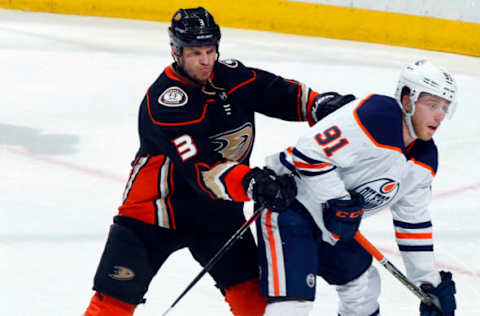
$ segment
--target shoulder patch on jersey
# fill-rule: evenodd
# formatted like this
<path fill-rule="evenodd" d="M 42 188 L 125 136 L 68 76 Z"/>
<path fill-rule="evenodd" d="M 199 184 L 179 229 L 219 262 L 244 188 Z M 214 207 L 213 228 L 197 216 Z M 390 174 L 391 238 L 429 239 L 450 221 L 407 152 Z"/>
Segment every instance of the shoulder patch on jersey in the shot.
<path fill-rule="evenodd" d="M 363 131 L 367 136 L 376 146 L 404 153 L 405 151 L 405 147 L 403 143 L 402 128 L 402 112 L 395 99 L 387 96 L 379 95 L 371 95 L 362 101 L 354 111 L 355 119 Z"/>
<path fill-rule="evenodd" d="M 158 101 L 161 104 L 168 107 L 177 107 L 184 106 L 188 101 L 188 96 L 185 91 L 180 88 L 175 86 L 176 87 L 171 87 L 167 89 L 159 96 Z"/>
<path fill-rule="evenodd" d="M 238 61 L 234 59 L 224 59 L 220 60 L 219 58 L 218 62 L 230 68 L 237 68 L 238 66 Z"/>

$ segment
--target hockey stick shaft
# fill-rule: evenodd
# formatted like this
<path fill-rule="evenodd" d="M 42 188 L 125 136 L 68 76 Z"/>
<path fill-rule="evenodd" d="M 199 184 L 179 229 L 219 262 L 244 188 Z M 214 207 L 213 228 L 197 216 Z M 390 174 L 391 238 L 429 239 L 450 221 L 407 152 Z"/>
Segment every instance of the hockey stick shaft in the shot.
<path fill-rule="evenodd" d="M 353 238 L 368 252 L 398 280 L 422 301 L 425 305 L 434 305 L 441 310 L 440 306 L 437 305 L 439 304 L 430 298 L 421 288 L 417 286 L 412 282 L 381 253 L 375 246 L 358 231 Z"/>
<path fill-rule="evenodd" d="M 203 268 L 198 274 L 178 297 L 162 315 L 163 316 L 167 315 L 170 311 L 187 293 L 205 274 L 211 270 L 211 269 L 225 254 L 241 237 L 247 230 L 252 223 L 256 221 L 259 216 L 264 208 L 263 205 L 258 205 L 255 209 L 251 217 L 242 225 L 218 251 Z"/>

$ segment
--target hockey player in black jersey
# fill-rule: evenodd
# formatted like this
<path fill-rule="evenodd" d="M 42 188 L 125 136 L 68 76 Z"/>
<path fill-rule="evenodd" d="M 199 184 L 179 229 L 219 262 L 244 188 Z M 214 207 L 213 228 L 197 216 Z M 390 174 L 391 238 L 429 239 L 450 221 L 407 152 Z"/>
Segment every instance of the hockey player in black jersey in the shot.
<path fill-rule="evenodd" d="M 111 315 L 120 316 L 132 315 L 136 306 L 144 301 L 144 296 L 152 279 L 169 255 L 180 248 L 188 247 L 195 260 L 203 266 L 245 221 L 242 202 L 253 200 L 271 209 L 285 208 L 293 200 L 296 190 L 294 183 L 286 176 L 278 177 L 271 170 L 248 167 L 255 134 L 254 112 L 289 121 L 307 121 L 312 124 L 351 99 L 332 93 L 320 94 L 293 80 L 287 80 L 266 71 L 247 67 L 237 60 L 218 60 L 220 29 L 209 12 L 202 8 L 178 10 L 173 17 L 169 32 L 174 63 L 166 68 L 148 90 L 141 104 L 139 114 L 139 131 L 140 143 L 123 196 L 123 203 L 114 219 L 103 254 L 94 279 L 95 293 L 85 314 L 89 316 Z M 255 316 L 263 314 L 267 300 L 259 295 L 256 247 L 252 234 L 248 231 L 209 272 L 224 295 L 233 314 L 237 316 Z M 340 101 L 332 108 L 323 107 L 324 101 L 335 97 Z"/>

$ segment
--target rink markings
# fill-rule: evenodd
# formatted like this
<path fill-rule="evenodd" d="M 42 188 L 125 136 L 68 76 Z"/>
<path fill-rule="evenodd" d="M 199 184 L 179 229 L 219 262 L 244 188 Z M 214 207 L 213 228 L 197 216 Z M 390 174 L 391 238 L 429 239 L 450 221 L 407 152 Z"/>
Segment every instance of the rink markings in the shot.
<path fill-rule="evenodd" d="M 478 184 L 474 184 L 458 188 L 451 190 L 446 191 L 433 194 L 433 198 L 436 199 L 445 198 L 471 190 L 479 190 L 480 188 L 480 183 L 476 183 Z"/>
<path fill-rule="evenodd" d="M 0 148 L 3 149 L 12 154 L 18 155 L 53 165 L 66 168 L 72 170 L 82 173 L 113 181 L 120 182 L 126 181 L 125 178 L 117 175 L 72 163 L 53 158 L 43 155 L 36 154 L 26 151 L 15 146 L 3 145 L 0 144 Z M 471 190 L 475 191 L 480 189 L 480 183 L 470 185 L 438 193 L 433 195 L 434 200 L 435 199 L 447 198 Z M 477 278 L 480 278 L 480 271 L 477 272 L 466 269 L 451 266 L 441 262 L 436 262 L 439 268 L 453 271 L 462 274 Z M 399 253 L 389 249 L 379 247 L 383 252 L 400 256 Z"/>
<path fill-rule="evenodd" d="M 452 266 L 443 262 L 436 260 L 435 259 L 435 263 L 437 267 L 441 270 L 447 270 L 452 271 L 456 273 L 467 275 L 471 277 L 478 278 L 480 278 L 480 271 L 474 271 L 462 268 L 456 266 Z M 379 247 L 378 247 L 383 253 L 391 255 L 394 255 L 398 257 L 401 257 L 400 253 L 389 248 Z"/>
<path fill-rule="evenodd" d="M 125 182 L 126 178 L 114 174 L 99 170 L 60 160 L 60 159 L 51 158 L 45 155 L 35 154 L 18 148 L 17 146 L 3 145 L 0 144 L 0 148 L 4 148 L 8 152 L 30 158 L 36 160 L 55 165 L 87 174 L 110 180 Z M 461 187 L 454 189 L 432 194 L 434 199 L 439 199 L 446 198 L 472 190 L 473 191 L 480 190 L 480 183 L 477 183 Z"/>
<path fill-rule="evenodd" d="M 99 170 L 82 166 L 77 164 L 72 163 L 49 157 L 45 155 L 36 154 L 17 148 L 19 147 L 4 145 L 0 145 L 0 148 L 5 148 L 9 152 L 13 154 L 19 155 L 50 164 L 62 167 L 82 173 L 95 176 L 106 179 L 111 180 L 125 182 L 127 178 Z"/>

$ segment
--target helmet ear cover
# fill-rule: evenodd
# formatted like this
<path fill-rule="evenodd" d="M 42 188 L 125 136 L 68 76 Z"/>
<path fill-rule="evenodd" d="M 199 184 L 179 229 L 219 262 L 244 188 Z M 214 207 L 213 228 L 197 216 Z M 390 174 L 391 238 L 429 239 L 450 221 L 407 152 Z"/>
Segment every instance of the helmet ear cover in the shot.
<path fill-rule="evenodd" d="M 181 57 L 183 53 L 183 47 L 197 47 L 215 45 L 218 54 L 219 43 L 221 36 L 220 28 L 210 13 L 202 7 L 190 9 L 179 9 L 172 17 L 171 25 L 168 29 L 171 44 L 175 47 L 177 56 Z"/>

